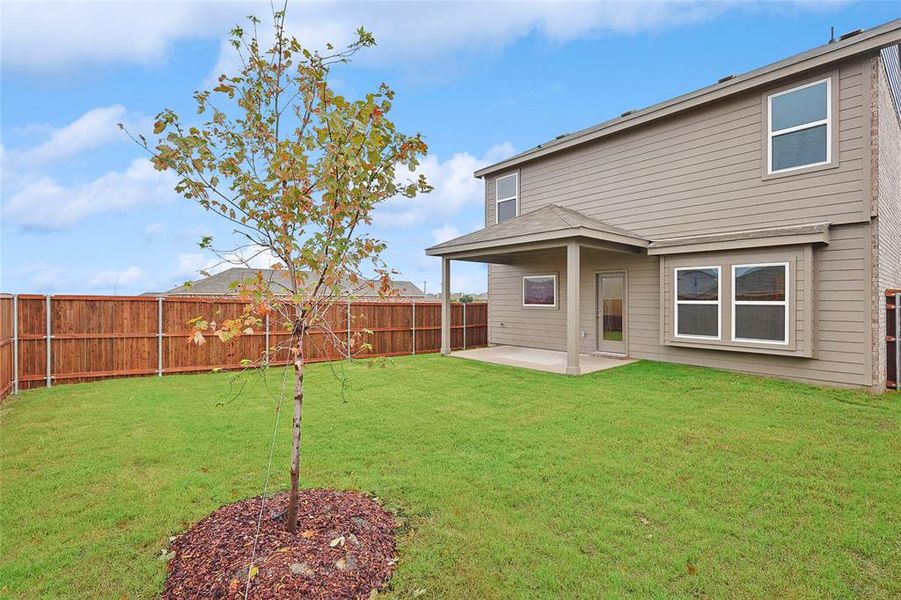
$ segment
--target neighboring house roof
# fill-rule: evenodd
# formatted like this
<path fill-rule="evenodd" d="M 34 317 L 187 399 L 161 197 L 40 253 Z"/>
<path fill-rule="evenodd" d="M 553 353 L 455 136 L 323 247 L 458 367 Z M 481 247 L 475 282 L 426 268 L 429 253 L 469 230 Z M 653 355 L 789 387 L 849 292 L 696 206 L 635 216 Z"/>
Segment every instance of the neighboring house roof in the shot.
<path fill-rule="evenodd" d="M 587 238 L 634 248 L 647 248 L 649 241 L 629 231 L 608 224 L 579 212 L 552 204 L 501 223 L 497 224 L 431 247 L 426 250 L 426 254 L 438 256 L 473 250 L 479 250 L 535 242 L 543 242 L 578 237 Z"/>
<path fill-rule="evenodd" d="M 272 283 L 274 291 L 279 291 L 279 285 L 285 285 L 288 281 L 288 275 L 284 270 L 260 269 L 235 267 L 192 282 L 190 286 L 179 286 L 157 295 L 183 295 L 187 296 L 208 295 L 225 295 L 237 293 L 231 286 L 233 282 L 256 278 L 258 273 L 262 273 L 264 279 Z M 362 296 L 378 296 L 378 283 L 366 280 L 361 280 L 354 284 L 349 281 L 342 282 L 341 287 L 345 295 Z M 391 280 L 391 287 L 398 296 L 405 297 L 421 297 L 425 295 L 423 291 L 410 281 L 400 280 Z"/>
<path fill-rule="evenodd" d="M 818 47 L 738 76 L 726 78 L 715 84 L 637 111 L 630 111 L 619 117 L 571 134 L 566 134 L 505 160 L 476 171 L 474 176 L 481 177 L 504 170 L 531 160 L 594 140 L 732 95 L 816 68 L 820 68 L 844 59 L 899 43 L 901 31 L 901 18 L 882 25 Z"/>

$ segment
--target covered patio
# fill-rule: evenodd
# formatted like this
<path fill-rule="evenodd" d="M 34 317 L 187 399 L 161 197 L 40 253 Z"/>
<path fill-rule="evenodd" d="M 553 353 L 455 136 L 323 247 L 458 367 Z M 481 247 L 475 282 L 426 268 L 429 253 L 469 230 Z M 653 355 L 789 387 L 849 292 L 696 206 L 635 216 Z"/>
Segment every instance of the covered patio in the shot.
<path fill-rule="evenodd" d="M 496 264 L 509 264 L 518 254 L 566 249 L 565 272 L 577 276 L 566 276 L 565 325 L 565 352 L 539 350 L 551 354 L 533 355 L 531 361 L 524 351 L 533 349 L 519 348 L 517 357 L 511 351 L 489 348 L 478 356 L 495 357 L 490 362 L 511 361 L 525 367 L 576 375 L 622 364 L 621 360 L 580 354 L 581 274 L 581 250 L 586 248 L 631 254 L 645 254 L 651 242 L 632 233 L 558 205 L 549 205 L 509 220 L 428 248 L 426 253 L 431 256 L 440 256 L 442 260 L 442 288 L 441 353 L 447 355 L 451 354 L 450 316 L 451 260 L 458 260 Z M 558 358 L 564 363 L 558 367 L 556 363 Z M 489 344 L 493 340 L 489 328 Z M 604 360 L 615 361 L 607 366 Z"/>
<path fill-rule="evenodd" d="M 501 345 L 497 346 L 451 352 L 450 356 L 494 364 L 524 368 L 554 373 L 567 374 L 567 356 L 565 352 L 550 350 Z M 580 374 L 585 374 L 617 367 L 636 362 L 632 359 L 600 355 L 580 354 L 579 359 Z"/>

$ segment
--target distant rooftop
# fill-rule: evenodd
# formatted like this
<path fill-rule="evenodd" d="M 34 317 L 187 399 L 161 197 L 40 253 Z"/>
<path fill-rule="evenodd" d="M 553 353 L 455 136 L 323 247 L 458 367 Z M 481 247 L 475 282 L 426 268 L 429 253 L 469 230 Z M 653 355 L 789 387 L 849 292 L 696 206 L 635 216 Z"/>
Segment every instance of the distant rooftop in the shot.
<path fill-rule="evenodd" d="M 218 296 L 235 294 L 232 283 L 256 278 L 258 273 L 262 274 L 263 278 L 271 283 L 274 291 L 278 292 L 281 286 L 287 285 L 288 279 L 287 273 L 283 270 L 243 268 L 238 266 L 226 270 L 192 282 L 188 285 L 179 286 L 163 292 L 146 294 L 144 295 L 181 296 Z M 373 297 L 378 296 L 378 283 L 371 280 L 361 280 L 356 283 L 352 283 L 348 280 L 341 283 L 340 287 L 345 295 L 357 297 Z M 424 292 L 410 281 L 402 280 L 391 280 L 391 286 L 393 293 L 401 297 L 415 298 L 424 297 Z"/>

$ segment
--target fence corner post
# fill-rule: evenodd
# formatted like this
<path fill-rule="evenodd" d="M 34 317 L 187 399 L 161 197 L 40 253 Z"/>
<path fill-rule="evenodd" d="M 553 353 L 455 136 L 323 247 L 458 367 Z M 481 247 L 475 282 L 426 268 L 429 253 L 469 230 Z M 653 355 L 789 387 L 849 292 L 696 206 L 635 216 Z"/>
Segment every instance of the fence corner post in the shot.
<path fill-rule="evenodd" d="M 52 340 L 51 317 L 51 297 L 48 293 L 46 296 L 46 319 L 45 326 L 46 354 L 45 358 L 46 362 L 46 387 L 52 387 Z"/>
<path fill-rule="evenodd" d="M 412 351 L 412 355 L 416 356 L 416 302 L 414 298 L 411 303 L 412 308 L 411 331 L 412 340 L 411 341 Z"/>
<path fill-rule="evenodd" d="M 13 383 L 12 394 L 17 396 L 19 388 L 19 358 L 18 315 L 18 294 L 13 294 L 12 301 L 13 355 Z"/>
<path fill-rule="evenodd" d="M 157 299 L 158 308 L 157 313 L 158 320 L 157 343 L 157 348 L 158 354 L 157 359 L 157 375 L 162 378 L 163 372 L 163 303 L 164 299 L 161 295 Z"/>

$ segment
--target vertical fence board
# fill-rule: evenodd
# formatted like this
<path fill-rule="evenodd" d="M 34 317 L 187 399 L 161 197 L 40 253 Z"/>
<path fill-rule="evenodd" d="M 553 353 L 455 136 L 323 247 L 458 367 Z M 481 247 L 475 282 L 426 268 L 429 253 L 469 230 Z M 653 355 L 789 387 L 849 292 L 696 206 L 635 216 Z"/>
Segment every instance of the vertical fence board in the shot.
<path fill-rule="evenodd" d="M 242 368 L 242 359 L 258 360 L 267 348 L 291 341 L 290 325 L 268 317 L 266 329 L 225 343 L 210 334 L 202 346 L 187 341 L 191 319 L 200 316 L 217 321 L 240 316 L 245 304 L 233 299 L 190 297 L 166 297 L 161 302 L 157 297 L 91 296 L 52 296 L 47 314 L 47 296 L 18 295 L 17 344 L 13 343 L 12 296 L 0 295 L 0 399 L 11 393 L 15 369 L 14 350 L 18 350 L 19 390 L 46 386 L 48 370 L 53 385 L 119 377 L 183 373 Z M 348 353 L 355 358 L 431 353 L 440 351 L 440 303 L 418 301 L 414 307 L 409 302 L 338 302 L 316 321 L 304 337 L 307 362 L 344 359 Z M 452 305 L 452 347 L 474 347 L 487 345 L 487 303 L 467 304 L 464 335 L 463 308 L 458 304 Z M 270 364 L 290 364 L 291 354 L 285 347 L 272 354 Z M 50 322 L 52 326 L 48 367 L 47 326 Z M 349 350 L 348 339 L 355 341 Z"/>
<path fill-rule="evenodd" d="M 0 299 L 0 399 L 4 398 L 13 392 L 14 378 L 14 344 L 13 321 L 13 300 L 12 296 L 2 295 Z"/>

